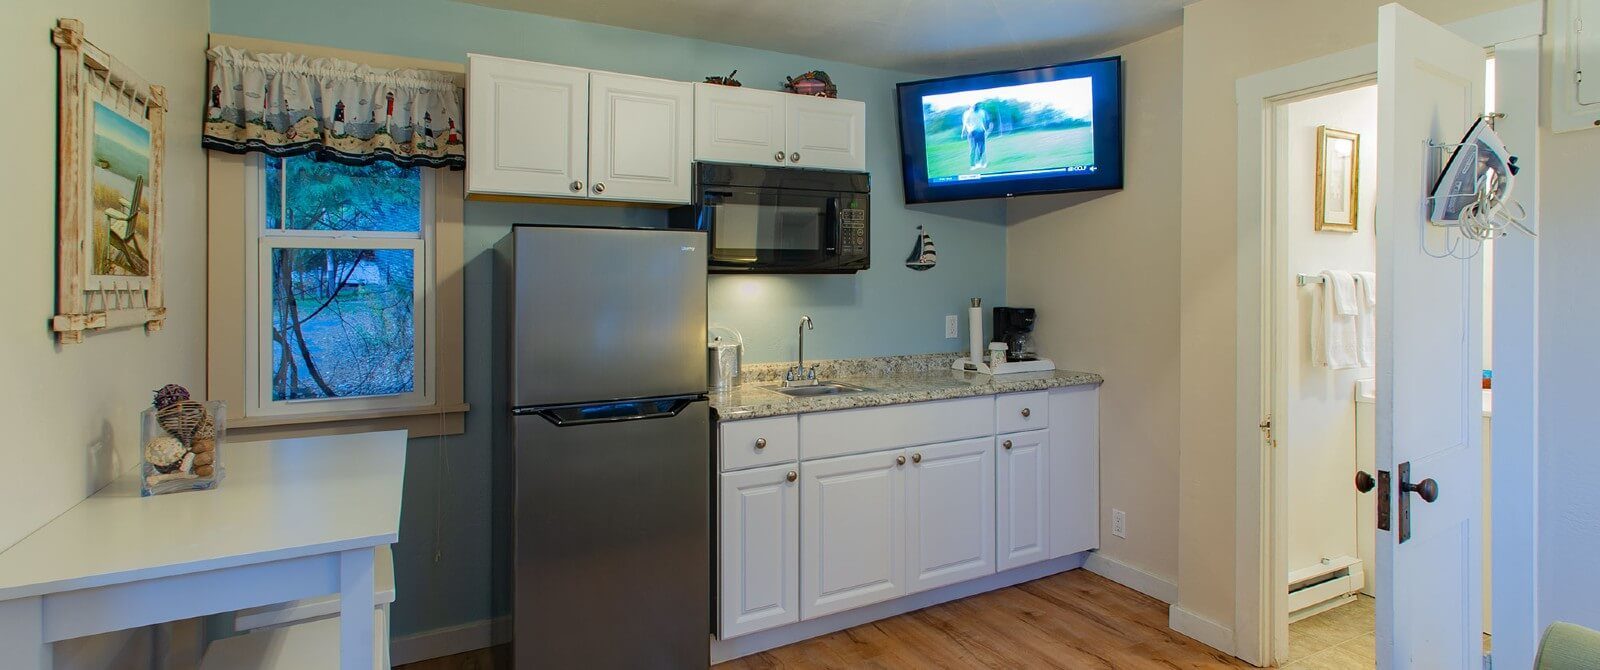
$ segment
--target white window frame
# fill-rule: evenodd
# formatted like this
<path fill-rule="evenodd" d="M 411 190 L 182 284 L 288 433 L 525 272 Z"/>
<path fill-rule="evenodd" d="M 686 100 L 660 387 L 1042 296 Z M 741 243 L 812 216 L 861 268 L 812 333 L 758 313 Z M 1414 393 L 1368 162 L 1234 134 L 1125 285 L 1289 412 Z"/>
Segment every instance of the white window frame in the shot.
<path fill-rule="evenodd" d="M 245 309 L 244 347 L 245 417 L 280 417 L 354 411 L 426 407 L 436 402 L 436 351 L 437 335 L 435 191 L 436 179 L 432 169 L 420 169 L 420 233 L 293 230 L 268 229 L 266 211 L 266 156 L 254 152 L 245 162 L 245 220 L 248 234 L 244 235 Z M 271 335 L 265 324 L 271 323 L 271 251 L 283 248 L 412 249 L 414 270 L 413 310 L 415 345 L 413 390 L 407 393 L 357 397 L 272 400 L 271 380 L 272 350 Z"/>

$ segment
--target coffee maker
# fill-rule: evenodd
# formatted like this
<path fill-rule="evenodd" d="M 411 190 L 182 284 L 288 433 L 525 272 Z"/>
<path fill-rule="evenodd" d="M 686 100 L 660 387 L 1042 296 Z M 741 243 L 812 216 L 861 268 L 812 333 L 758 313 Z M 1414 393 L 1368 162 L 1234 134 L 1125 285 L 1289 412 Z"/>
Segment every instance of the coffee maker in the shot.
<path fill-rule="evenodd" d="M 993 312 L 994 341 L 1003 343 L 1007 345 L 1006 361 L 1011 362 L 1036 361 L 1038 358 L 1032 334 L 1036 316 L 1034 308 L 1016 307 L 994 307 Z"/>

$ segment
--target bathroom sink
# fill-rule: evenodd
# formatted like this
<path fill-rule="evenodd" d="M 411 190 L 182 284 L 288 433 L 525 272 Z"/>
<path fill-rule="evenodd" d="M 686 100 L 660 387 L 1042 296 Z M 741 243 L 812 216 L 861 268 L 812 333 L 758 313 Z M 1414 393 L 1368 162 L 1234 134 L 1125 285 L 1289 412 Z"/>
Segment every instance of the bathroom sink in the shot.
<path fill-rule="evenodd" d="M 841 395 L 871 391 L 871 389 L 841 382 L 831 382 L 823 381 L 814 385 L 787 387 L 780 385 L 775 385 L 767 387 L 775 392 L 792 397 L 807 397 Z"/>

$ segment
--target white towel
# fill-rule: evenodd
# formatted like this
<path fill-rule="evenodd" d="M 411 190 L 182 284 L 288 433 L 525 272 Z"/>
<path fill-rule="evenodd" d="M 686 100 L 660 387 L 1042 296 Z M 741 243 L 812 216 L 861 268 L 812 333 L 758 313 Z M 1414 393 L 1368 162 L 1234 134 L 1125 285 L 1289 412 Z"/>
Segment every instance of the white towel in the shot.
<path fill-rule="evenodd" d="M 1375 327 L 1376 323 L 1377 287 L 1376 275 L 1372 272 L 1356 272 L 1355 276 L 1359 294 L 1357 319 L 1358 349 L 1358 362 L 1361 367 L 1374 367 L 1376 362 L 1376 336 Z"/>
<path fill-rule="evenodd" d="M 1322 271 L 1321 276 L 1325 279 L 1318 297 L 1312 331 L 1312 354 L 1314 364 L 1321 365 L 1333 370 L 1357 368 L 1359 364 L 1356 316 L 1356 304 L 1353 278 L 1347 271 Z M 1348 305 L 1349 313 L 1342 313 L 1341 297 Z"/>

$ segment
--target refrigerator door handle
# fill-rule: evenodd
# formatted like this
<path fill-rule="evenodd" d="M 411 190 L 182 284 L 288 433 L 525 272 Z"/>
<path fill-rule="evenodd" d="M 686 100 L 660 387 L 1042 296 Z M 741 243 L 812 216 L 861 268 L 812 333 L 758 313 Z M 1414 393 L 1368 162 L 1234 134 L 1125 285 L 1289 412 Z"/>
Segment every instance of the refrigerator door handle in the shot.
<path fill-rule="evenodd" d="M 570 427 L 626 421 L 672 418 L 677 416 L 692 403 L 700 400 L 703 396 L 680 396 L 675 397 L 547 407 L 528 412 L 524 410 L 516 413 L 531 413 L 536 414 L 558 427 Z"/>

